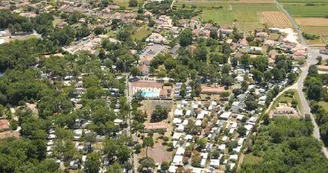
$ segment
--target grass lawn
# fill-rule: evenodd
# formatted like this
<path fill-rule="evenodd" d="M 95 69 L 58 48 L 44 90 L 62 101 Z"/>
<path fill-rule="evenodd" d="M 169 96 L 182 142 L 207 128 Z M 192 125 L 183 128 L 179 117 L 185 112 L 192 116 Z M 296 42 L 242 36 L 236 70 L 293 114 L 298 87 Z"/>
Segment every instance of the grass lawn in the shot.
<path fill-rule="evenodd" d="M 288 3 L 284 3 L 283 5 L 290 13 L 293 17 L 326 17 L 328 14 L 328 3 L 324 4 L 318 4 L 314 6 L 306 6 L 306 4 L 304 3 L 294 3 L 292 4 Z"/>
<path fill-rule="evenodd" d="M 250 165 L 259 163 L 261 161 L 261 157 L 258 157 L 251 154 L 246 154 L 244 158 L 243 163 L 243 164 L 247 165 L 245 164 L 250 164 Z"/>
<path fill-rule="evenodd" d="M 235 3 L 227 4 L 229 3 L 224 3 L 220 4 L 216 3 L 215 5 L 216 7 L 221 6 L 224 8 L 220 9 L 214 9 L 210 7 L 208 8 L 203 8 L 202 19 L 203 21 L 207 21 L 211 20 L 215 22 L 220 25 L 228 24 L 232 24 L 235 18 L 237 20 L 240 26 L 239 27 L 245 30 L 252 30 L 256 28 L 263 26 L 260 22 L 258 13 L 259 13 L 263 11 L 278 11 L 277 7 L 273 4 L 268 3 L 264 4 L 245 3 L 239 4 Z"/>
<path fill-rule="evenodd" d="M 302 109 L 301 104 L 300 97 L 296 90 L 292 89 L 287 91 L 286 92 L 278 97 L 274 102 L 271 108 L 271 110 L 277 107 L 278 105 L 278 103 L 286 103 L 291 104 L 293 100 L 293 97 L 294 97 L 298 104 L 298 107 L 302 113 L 303 111 L 303 107 Z M 288 96 L 287 92 L 293 92 L 293 96 L 289 95 Z"/>
<path fill-rule="evenodd" d="M 134 8 L 138 8 L 138 6 L 136 7 L 129 7 L 129 1 L 131 0 L 113 0 L 114 3 L 121 7 L 125 7 L 130 9 Z M 144 2 L 144 0 L 138 0 L 138 4 L 141 4 L 141 6 Z"/>
<path fill-rule="evenodd" d="M 132 38 L 137 40 L 141 40 L 148 37 L 151 33 L 151 29 L 150 31 L 149 28 L 146 26 L 142 26 L 142 27 L 135 29 L 134 34 L 132 34 Z"/>
<path fill-rule="evenodd" d="M 328 102 L 322 101 L 321 102 L 320 100 L 319 105 L 321 105 L 325 111 L 328 111 Z"/>

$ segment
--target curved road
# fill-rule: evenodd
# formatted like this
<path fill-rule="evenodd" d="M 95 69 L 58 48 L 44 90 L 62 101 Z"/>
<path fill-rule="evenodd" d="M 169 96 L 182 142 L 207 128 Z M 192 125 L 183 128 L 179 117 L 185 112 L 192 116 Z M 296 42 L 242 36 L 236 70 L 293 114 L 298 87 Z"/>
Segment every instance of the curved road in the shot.
<path fill-rule="evenodd" d="M 316 58 L 316 57 L 320 55 L 318 50 L 314 50 L 309 47 L 306 43 L 305 40 L 302 35 L 302 31 L 298 26 L 294 19 L 291 16 L 288 11 L 284 9 L 284 8 L 278 1 L 274 0 L 274 2 L 280 10 L 282 10 L 290 21 L 298 33 L 299 38 L 300 42 L 302 45 L 307 47 L 308 51 L 308 57 L 307 62 L 305 66 L 301 68 L 301 73 L 296 83 L 297 87 L 296 88 L 299 95 L 300 96 L 301 104 L 303 108 L 303 115 L 308 114 L 310 115 L 313 126 L 314 126 L 313 135 L 316 139 L 321 140 L 321 138 L 319 128 L 315 120 L 314 116 L 311 112 L 311 110 L 306 99 L 302 90 L 304 81 L 308 73 L 309 67 L 309 66 L 317 63 Z M 323 145 L 322 147 L 322 151 L 326 158 L 328 158 L 328 153 L 327 148 Z"/>

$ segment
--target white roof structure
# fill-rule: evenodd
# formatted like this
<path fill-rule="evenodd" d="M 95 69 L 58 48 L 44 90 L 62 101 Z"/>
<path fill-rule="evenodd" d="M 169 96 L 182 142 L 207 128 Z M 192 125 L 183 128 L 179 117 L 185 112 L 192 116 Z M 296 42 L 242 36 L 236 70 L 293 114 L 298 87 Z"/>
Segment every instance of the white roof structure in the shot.
<path fill-rule="evenodd" d="M 179 118 L 174 118 L 173 120 L 173 124 L 181 124 L 182 122 L 183 121 Z"/>
<path fill-rule="evenodd" d="M 203 119 L 205 115 L 201 112 L 201 113 L 197 115 L 197 119 L 203 120 L 201 119 Z"/>
<path fill-rule="evenodd" d="M 229 119 L 229 117 L 230 117 L 232 113 L 230 112 L 225 112 L 221 114 L 220 117 L 220 118 L 225 119 Z"/>
<path fill-rule="evenodd" d="M 227 142 L 227 141 L 229 138 L 230 137 L 224 136 L 222 137 L 222 141 Z"/>
<path fill-rule="evenodd" d="M 173 135 L 172 139 L 175 140 L 179 140 L 182 135 L 182 133 L 177 133 L 176 131 Z"/>
<path fill-rule="evenodd" d="M 186 111 L 186 116 L 190 117 L 189 116 L 191 115 L 191 111 L 189 110 Z"/>
<path fill-rule="evenodd" d="M 237 152 L 235 153 L 240 153 L 241 150 L 241 146 L 237 146 L 239 147 L 233 148 L 233 151 Z"/>
<path fill-rule="evenodd" d="M 225 151 L 226 147 L 226 145 L 224 144 L 220 144 L 222 145 L 219 145 L 218 149 L 221 151 Z"/>
<path fill-rule="evenodd" d="M 174 112 L 174 116 L 182 116 L 183 115 L 183 111 L 180 109 L 176 109 Z"/>
<path fill-rule="evenodd" d="M 250 130 L 253 128 L 253 125 L 245 125 L 244 127 L 249 131 Z"/>
<path fill-rule="evenodd" d="M 176 152 L 176 155 L 180 155 L 183 156 L 185 152 L 185 148 L 183 147 L 179 147 Z"/>
<path fill-rule="evenodd" d="M 195 123 L 196 126 L 201 126 L 202 121 L 201 120 L 197 120 Z"/>
<path fill-rule="evenodd" d="M 235 128 L 231 128 L 229 131 L 229 134 L 233 134 L 235 130 Z"/>
<path fill-rule="evenodd" d="M 237 128 L 238 126 L 239 125 L 235 122 L 231 123 L 231 126 L 229 127 L 233 128 Z"/>
<path fill-rule="evenodd" d="M 245 115 L 238 114 L 236 118 L 238 120 L 242 120 L 242 119 L 244 116 Z"/>
<path fill-rule="evenodd" d="M 201 167 L 205 167 L 206 163 L 206 159 L 202 159 L 200 165 Z"/>
<path fill-rule="evenodd" d="M 210 162 L 210 166 L 216 168 L 218 168 L 220 164 L 220 160 L 218 159 L 211 159 Z"/>
<path fill-rule="evenodd" d="M 193 138 L 193 136 L 188 134 L 188 135 L 185 136 L 185 139 L 186 141 L 194 139 Z"/>
<path fill-rule="evenodd" d="M 177 167 L 173 165 L 172 164 L 169 168 L 168 172 L 171 173 L 176 173 L 176 171 L 178 167 Z"/>
<path fill-rule="evenodd" d="M 241 138 L 238 140 L 238 144 L 239 146 L 243 145 L 243 143 L 245 139 L 246 138 Z"/>
<path fill-rule="evenodd" d="M 182 159 L 183 161 L 183 156 L 177 155 L 175 155 L 173 159 L 172 164 L 177 165 L 183 165 Z"/>
<path fill-rule="evenodd" d="M 175 130 L 178 132 L 183 132 L 185 127 L 183 126 L 185 125 L 180 124 Z"/>
<path fill-rule="evenodd" d="M 234 154 L 235 155 L 230 155 L 229 160 L 235 161 L 238 160 L 238 155 Z"/>

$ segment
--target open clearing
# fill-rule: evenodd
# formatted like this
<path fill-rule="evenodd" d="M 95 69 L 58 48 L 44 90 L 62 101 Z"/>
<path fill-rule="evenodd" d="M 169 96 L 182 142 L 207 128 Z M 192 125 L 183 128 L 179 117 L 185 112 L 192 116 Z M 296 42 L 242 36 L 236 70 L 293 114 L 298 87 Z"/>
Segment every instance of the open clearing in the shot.
<path fill-rule="evenodd" d="M 328 18 L 297 18 L 295 19 L 298 25 L 305 26 L 328 26 Z"/>
<path fill-rule="evenodd" d="M 273 11 L 265 11 L 260 13 L 260 22 L 264 24 L 268 24 L 268 26 L 273 27 L 290 27 L 291 25 L 290 21 L 288 19 L 284 13 L 283 12 Z"/>

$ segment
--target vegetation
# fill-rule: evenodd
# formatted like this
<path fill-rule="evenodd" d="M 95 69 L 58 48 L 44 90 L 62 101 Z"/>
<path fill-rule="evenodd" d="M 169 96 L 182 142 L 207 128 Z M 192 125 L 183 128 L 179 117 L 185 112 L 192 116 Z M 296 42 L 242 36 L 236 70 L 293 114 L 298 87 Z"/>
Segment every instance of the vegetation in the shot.
<path fill-rule="evenodd" d="M 290 119 L 282 117 L 273 120 L 267 125 L 262 124 L 256 137 L 248 143 L 248 151 L 252 157 L 254 156 L 262 158 L 254 162 L 244 162 L 242 166 L 241 172 L 255 172 L 253 173 L 262 172 L 326 172 L 328 169 L 328 163 L 322 154 L 320 144 L 316 139 L 312 137 L 312 128 L 311 120 L 308 116 L 304 119 Z M 320 162 L 315 161 L 320 159 Z"/>
<path fill-rule="evenodd" d="M 153 111 L 151 117 L 151 122 L 157 122 L 167 119 L 168 115 L 168 110 L 167 108 L 160 105 L 157 105 Z"/>

